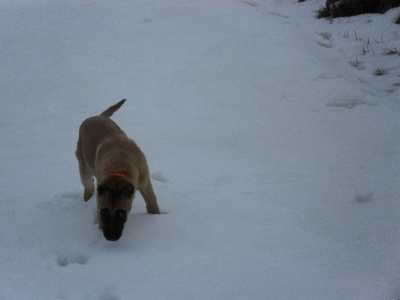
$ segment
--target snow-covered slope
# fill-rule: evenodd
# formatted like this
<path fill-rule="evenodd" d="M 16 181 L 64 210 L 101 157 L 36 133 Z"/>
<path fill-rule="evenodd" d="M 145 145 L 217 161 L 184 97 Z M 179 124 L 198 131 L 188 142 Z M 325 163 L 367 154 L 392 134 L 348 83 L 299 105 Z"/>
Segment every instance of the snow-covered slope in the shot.
<path fill-rule="evenodd" d="M 0 182 L 2 187 L 0 218 L 0 299 L 388 299 L 400 297 L 399 269 L 400 161 L 399 88 L 400 76 L 400 27 L 392 21 L 400 12 L 397 8 L 382 15 L 366 15 L 330 21 L 314 19 L 314 13 L 324 1 L 308 0 L 302 3 L 286 0 L 262 1 L 84 1 L 2 1 L 0 5 L 0 92 L 2 104 L 0 124 L 1 154 Z M 106 241 L 95 222 L 95 199 L 84 203 L 74 154 L 79 125 L 87 117 L 99 113 L 122 98 L 129 99 L 113 118 L 140 146 L 146 154 L 162 215 L 147 215 L 143 199 L 137 195 L 122 236 L 117 242 Z M 383 76 L 373 75 L 377 69 L 385 71 Z"/>

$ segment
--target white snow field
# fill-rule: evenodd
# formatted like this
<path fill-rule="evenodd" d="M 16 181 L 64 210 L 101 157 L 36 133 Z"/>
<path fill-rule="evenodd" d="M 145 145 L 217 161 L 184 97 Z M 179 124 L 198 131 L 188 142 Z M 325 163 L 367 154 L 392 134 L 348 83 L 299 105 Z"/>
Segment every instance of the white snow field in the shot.
<path fill-rule="evenodd" d="M 92 0 L 58 1 L 0 0 L 0 96 L 1 183 L 0 238 L 0 299 L 381 299 L 398 299 L 400 295 L 400 101 L 400 26 L 393 23 L 400 10 L 393 9 L 382 15 L 363 15 L 330 21 L 314 19 L 315 11 L 325 4 L 323 0 L 308 0 L 302 3 L 293 0 L 206 0 L 96 1 Z M 121 238 L 115 242 L 107 241 L 97 226 L 95 198 L 85 203 L 74 152 L 80 123 L 86 118 L 97 114 L 123 98 L 129 99 L 112 118 L 139 144 L 146 155 L 162 215 L 146 214 L 144 201 L 138 193 Z"/>

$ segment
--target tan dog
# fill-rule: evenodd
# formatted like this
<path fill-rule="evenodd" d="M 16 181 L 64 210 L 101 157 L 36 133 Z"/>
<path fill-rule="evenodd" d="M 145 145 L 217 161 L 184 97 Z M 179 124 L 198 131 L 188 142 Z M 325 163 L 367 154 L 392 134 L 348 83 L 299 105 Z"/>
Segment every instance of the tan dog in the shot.
<path fill-rule="evenodd" d="M 139 190 L 145 201 L 148 213 L 159 214 L 160 212 L 150 179 L 146 158 L 135 142 L 128 138 L 115 122 L 110 119 L 113 113 L 120 108 L 125 101 L 125 99 L 105 110 L 98 116 L 90 117 L 83 122 L 80 127 L 76 153 L 79 164 L 80 177 L 84 188 L 83 200 L 88 201 L 92 196 L 95 189 L 93 175 L 96 179 L 97 187 L 97 209 L 99 226 L 107 240 L 115 241 L 120 238 L 123 228 L 132 205 L 135 189 Z"/>

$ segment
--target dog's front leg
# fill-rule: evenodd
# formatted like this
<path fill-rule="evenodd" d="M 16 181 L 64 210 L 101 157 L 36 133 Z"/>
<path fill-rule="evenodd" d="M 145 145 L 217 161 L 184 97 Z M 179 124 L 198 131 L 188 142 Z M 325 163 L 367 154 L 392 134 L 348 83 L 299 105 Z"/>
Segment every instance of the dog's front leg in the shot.
<path fill-rule="evenodd" d="M 156 196 L 153 190 L 153 188 L 150 179 L 149 179 L 147 183 L 140 191 L 140 192 L 146 203 L 146 208 L 148 213 L 155 214 L 160 214 L 159 206 L 158 205 Z"/>

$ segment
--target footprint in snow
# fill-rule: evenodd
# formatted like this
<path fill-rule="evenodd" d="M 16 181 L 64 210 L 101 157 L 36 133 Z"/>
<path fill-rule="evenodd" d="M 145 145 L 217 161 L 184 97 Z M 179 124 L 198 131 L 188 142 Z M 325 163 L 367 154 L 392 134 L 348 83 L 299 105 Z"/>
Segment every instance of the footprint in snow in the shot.
<path fill-rule="evenodd" d="M 151 173 L 151 178 L 156 181 L 164 183 L 167 183 L 168 181 L 168 180 L 164 174 L 160 173 L 153 173 L 152 175 Z"/>
<path fill-rule="evenodd" d="M 316 42 L 316 44 L 322 47 L 327 48 L 333 48 L 332 42 L 331 40 L 332 36 L 330 33 L 326 32 L 319 32 L 315 33 L 319 36 L 319 39 L 314 41 Z M 322 40 L 320 39 L 321 37 L 322 39 Z"/>
<path fill-rule="evenodd" d="M 354 200 L 359 203 L 367 203 L 373 201 L 374 194 L 373 192 L 368 192 L 370 193 L 361 194 L 359 193 L 355 196 Z"/>
<path fill-rule="evenodd" d="M 120 299 L 120 296 L 116 294 L 116 292 L 111 288 L 106 288 L 98 295 L 98 299 L 101 300 L 116 300 Z"/>
<path fill-rule="evenodd" d="M 376 106 L 376 104 L 361 98 L 353 97 L 355 98 L 342 98 L 336 99 L 327 104 L 328 107 L 341 108 L 352 109 L 356 107 L 361 105 L 372 106 Z"/>
<path fill-rule="evenodd" d="M 68 192 L 61 194 L 61 198 L 66 199 L 79 199 L 79 201 L 82 197 L 82 192 Z"/>
<path fill-rule="evenodd" d="M 285 19 L 289 19 L 289 16 L 283 14 L 279 12 L 271 11 L 268 12 L 268 13 L 273 16 L 275 16 L 280 17 Z"/>
<path fill-rule="evenodd" d="M 253 2 L 247 1 L 240 1 L 243 3 L 249 5 L 253 7 L 257 7 L 260 5 L 258 4 Z"/>
<path fill-rule="evenodd" d="M 328 40 L 329 41 L 331 39 L 332 35 L 330 33 L 326 32 L 317 32 L 317 35 L 321 36 L 324 40 Z"/>
<path fill-rule="evenodd" d="M 360 61 L 357 58 L 356 60 L 352 60 L 348 62 L 353 68 L 360 70 L 365 70 L 365 68 L 364 63 Z"/>
<path fill-rule="evenodd" d="M 69 253 L 71 254 L 59 254 L 57 260 L 57 265 L 61 267 L 66 267 L 71 264 L 75 264 L 84 265 L 88 263 L 88 256 L 81 254 L 73 253 Z"/>

